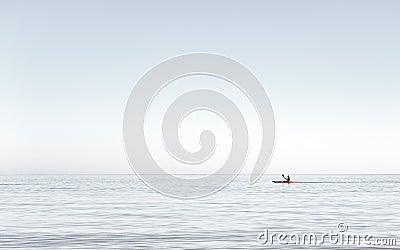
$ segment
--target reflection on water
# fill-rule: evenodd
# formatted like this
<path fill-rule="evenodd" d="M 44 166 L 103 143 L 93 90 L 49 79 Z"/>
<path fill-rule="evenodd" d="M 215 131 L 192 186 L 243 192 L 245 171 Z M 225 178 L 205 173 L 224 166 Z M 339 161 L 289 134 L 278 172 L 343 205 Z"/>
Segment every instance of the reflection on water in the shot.
<path fill-rule="evenodd" d="M 265 176 L 253 186 L 248 186 L 248 176 L 240 176 L 220 192 L 199 200 L 178 200 L 162 196 L 145 185 L 134 175 L 60 175 L 56 176 L 0 176 L 0 248 L 41 248 L 56 249 L 65 248 L 88 249 L 117 248 L 154 248 L 158 249 L 181 248 L 189 249 L 196 248 L 231 249 L 235 248 L 294 249 L 293 246 L 260 246 L 257 241 L 257 235 L 266 228 L 278 232 L 293 232 L 298 233 L 334 231 L 337 223 L 342 222 L 349 224 L 349 231 L 384 236 L 400 237 L 400 217 L 398 216 L 400 183 L 400 176 L 374 175 L 347 176 L 341 175 L 334 176 L 300 175 L 291 178 L 310 183 L 286 184 L 272 184 L 271 179 L 280 179 L 279 176 Z M 338 249 L 343 247 L 326 246 L 323 248 Z M 307 248 L 319 249 L 319 246 Z"/>

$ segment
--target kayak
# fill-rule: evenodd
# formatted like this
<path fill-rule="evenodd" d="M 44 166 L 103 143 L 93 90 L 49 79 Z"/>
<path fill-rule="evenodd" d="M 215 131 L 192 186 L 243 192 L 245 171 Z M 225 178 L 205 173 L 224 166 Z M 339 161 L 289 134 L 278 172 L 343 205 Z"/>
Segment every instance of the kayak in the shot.
<path fill-rule="evenodd" d="M 271 181 L 274 183 L 289 183 L 287 184 L 292 183 L 299 183 L 301 182 L 295 181 L 288 181 L 290 182 L 286 181 Z"/>

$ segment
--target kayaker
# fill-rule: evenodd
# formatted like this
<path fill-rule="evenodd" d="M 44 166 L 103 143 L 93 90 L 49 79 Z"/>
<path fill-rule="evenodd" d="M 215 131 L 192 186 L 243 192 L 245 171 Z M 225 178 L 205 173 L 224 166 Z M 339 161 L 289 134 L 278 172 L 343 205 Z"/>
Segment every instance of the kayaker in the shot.
<path fill-rule="evenodd" d="M 287 179 L 283 173 L 282 176 L 287 182 L 290 182 L 290 177 L 288 174 Z"/>

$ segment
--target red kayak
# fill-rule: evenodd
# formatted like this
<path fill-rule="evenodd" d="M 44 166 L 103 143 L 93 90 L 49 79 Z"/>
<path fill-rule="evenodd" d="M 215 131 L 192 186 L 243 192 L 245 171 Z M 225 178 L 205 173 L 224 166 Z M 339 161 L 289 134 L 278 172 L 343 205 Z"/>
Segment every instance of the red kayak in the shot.
<path fill-rule="evenodd" d="M 274 183 L 289 183 L 287 184 L 292 183 L 300 183 L 302 182 L 294 181 L 271 181 Z"/>

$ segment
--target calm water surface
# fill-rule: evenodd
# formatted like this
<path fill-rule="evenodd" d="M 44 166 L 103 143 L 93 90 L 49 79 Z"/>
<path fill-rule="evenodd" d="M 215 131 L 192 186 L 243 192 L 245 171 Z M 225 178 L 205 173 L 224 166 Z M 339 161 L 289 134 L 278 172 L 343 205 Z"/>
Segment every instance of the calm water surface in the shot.
<path fill-rule="evenodd" d="M 341 222 L 348 224 L 348 232 L 400 239 L 400 176 L 378 175 L 338 176 L 298 175 L 291 178 L 310 183 L 286 184 L 272 184 L 271 179 L 280 179 L 280 176 L 265 176 L 252 187 L 247 184 L 248 176 L 242 175 L 223 190 L 211 196 L 198 200 L 183 201 L 165 197 L 147 187 L 134 175 L 49 175 L 45 176 L 0 176 L 0 248 L 13 249 L 17 248 L 78 249 L 168 249 L 172 248 L 191 249 L 309 249 L 360 249 L 360 246 L 316 246 L 260 245 L 256 236 L 267 228 L 270 232 L 299 233 L 327 233 L 331 230 L 337 230 L 336 225 Z M 385 247 L 392 250 L 398 247 Z"/>

